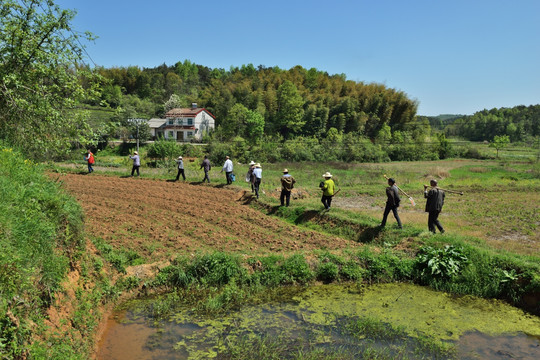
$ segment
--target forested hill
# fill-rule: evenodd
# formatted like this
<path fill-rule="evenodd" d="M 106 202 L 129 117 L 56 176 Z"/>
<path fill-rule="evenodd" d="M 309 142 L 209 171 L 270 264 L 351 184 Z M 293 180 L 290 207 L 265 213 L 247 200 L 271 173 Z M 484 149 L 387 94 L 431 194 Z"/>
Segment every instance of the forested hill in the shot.
<path fill-rule="evenodd" d="M 540 105 L 531 105 L 529 106 L 518 106 L 511 108 L 496 108 L 489 110 L 482 110 L 470 116 L 464 116 L 454 120 L 445 127 L 445 134 L 452 136 L 459 136 L 472 141 L 491 141 L 496 136 L 500 136 L 507 135 L 511 142 L 527 140 L 528 138 L 540 136 Z"/>
<path fill-rule="evenodd" d="M 102 104 L 147 116 L 161 116 L 167 108 L 174 106 L 188 106 L 192 101 L 212 112 L 225 136 L 238 134 L 237 129 L 245 128 L 254 114 L 264 120 L 264 131 L 266 135 L 281 135 L 287 138 L 298 136 L 323 136 L 332 127 L 344 133 L 354 132 L 372 138 L 376 137 L 381 130 L 388 131 L 388 127 L 393 131 L 414 131 L 417 103 L 402 92 L 379 84 L 368 84 L 347 80 L 344 74 L 332 75 L 314 68 L 307 70 L 300 66 L 285 70 L 275 67 L 245 65 L 227 70 L 210 68 L 186 61 L 171 66 L 163 65 L 153 68 L 126 67 L 102 68 L 97 70 L 107 81 L 103 87 Z"/>

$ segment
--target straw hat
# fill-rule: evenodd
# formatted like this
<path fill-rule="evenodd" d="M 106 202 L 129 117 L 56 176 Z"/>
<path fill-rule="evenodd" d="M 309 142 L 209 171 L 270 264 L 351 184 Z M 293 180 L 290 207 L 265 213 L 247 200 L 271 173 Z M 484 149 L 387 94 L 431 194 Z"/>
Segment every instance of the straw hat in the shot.
<path fill-rule="evenodd" d="M 133 154 L 138 155 L 138 152 L 136 151 L 133 152 L 135 153 Z"/>
<path fill-rule="evenodd" d="M 256 162 L 252 161 L 248 164 L 251 166 L 251 165 L 255 165 L 255 163 Z"/>
<path fill-rule="evenodd" d="M 328 172 L 327 172 L 321 176 L 325 177 L 323 178 L 330 178 L 333 176 Z"/>
<path fill-rule="evenodd" d="M 288 173 L 289 172 L 288 169 L 285 168 L 283 171 L 283 173 Z"/>
<path fill-rule="evenodd" d="M 260 163 L 258 163 L 254 165 L 255 167 L 260 168 L 261 168 L 261 167 Z"/>
<path fill-rule="evenodd" d="M 178 160 L 182 160 L 182 156 L 180 156 L 179 155 Z"/>

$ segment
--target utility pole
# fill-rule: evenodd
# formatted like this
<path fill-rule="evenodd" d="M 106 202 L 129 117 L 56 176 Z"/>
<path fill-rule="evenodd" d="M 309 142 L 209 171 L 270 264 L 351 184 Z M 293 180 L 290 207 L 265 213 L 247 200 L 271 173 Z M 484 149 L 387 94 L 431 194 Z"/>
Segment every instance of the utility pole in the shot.
<path fill-rule="evenodd" d="M 147 120 L 146 119 L 138 118 L 132 118 L 134 119 L 129 119 L 127 120 L 128 122 L 136 125 L 137 131 L 137 137 L 136 135 L 137 143 L 137 152 L 139 152 L 139 126 L 142 124 L 147 122 Z"/>

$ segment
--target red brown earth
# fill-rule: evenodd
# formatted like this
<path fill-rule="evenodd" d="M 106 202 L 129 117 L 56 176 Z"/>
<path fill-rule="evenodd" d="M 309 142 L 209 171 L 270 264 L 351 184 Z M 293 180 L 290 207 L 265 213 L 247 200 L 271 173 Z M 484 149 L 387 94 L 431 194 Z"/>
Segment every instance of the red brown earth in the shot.
<path fill-rule="evenodd" d="M 245 254 L 286 253 L 319 249 L 335 250 L 362 246 L 357 243 L 337 237 L 295 227 L 275 217 L 269 216 L 246 204 L 246 191 L 195 184 L 135 178 L 119 178 L 93 175 L 61 174 L 59 179 L 67 190 L 79 201 L 86 215 L 86 230 L 89 236 L 103 239 L 115 248 L 135 251 L 150 262 L 166 259 L 176 254 L 190 254 L 200 251 L 225 251 Z"/>

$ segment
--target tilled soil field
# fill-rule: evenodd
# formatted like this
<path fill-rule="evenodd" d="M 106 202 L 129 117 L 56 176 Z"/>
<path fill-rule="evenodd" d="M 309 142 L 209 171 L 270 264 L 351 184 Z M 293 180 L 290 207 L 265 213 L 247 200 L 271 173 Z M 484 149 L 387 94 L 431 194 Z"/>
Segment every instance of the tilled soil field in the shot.
<path fill-rule="evenodd" d="M 175 254 L 190 254 L 199 251 L 224 251 L 248 254 L 285 253 L 318 249 L 336 250 L 361 246 L 357 243 L 337 237 L 295 227 L 275 217 L 268 216 L 245 204 L 245 192 L 224 188 L 179 182 L 172 182 L 133 178 L 118 178 L 95 175 L 63 174 L 58 178 L 69 192 L 78 199 L 86 214 L 86 230 L 90 237 L 101 238 L 115 248 L 135 251 L 149 260 L 159 260 Z"/>

